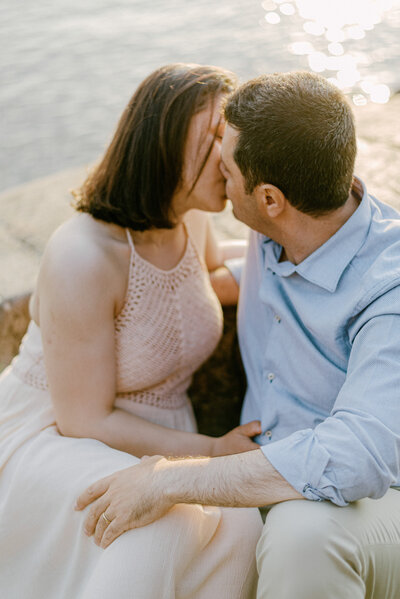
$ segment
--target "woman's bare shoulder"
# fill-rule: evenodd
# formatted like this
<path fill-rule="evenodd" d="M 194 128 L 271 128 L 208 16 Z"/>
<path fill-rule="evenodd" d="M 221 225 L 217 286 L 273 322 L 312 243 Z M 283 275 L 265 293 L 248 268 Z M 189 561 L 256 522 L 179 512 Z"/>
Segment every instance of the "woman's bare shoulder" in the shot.
<path fill-rule="evenodd" d="M 52 235 L 46 247 L 41 263 L 33 306 L 42 294 L 51 292 L 53 297 L 69 295 L 72 299 L 77 296 L 88 301 L 95 298 L 114 302 L 118 305 L 124 296 L 129 265 L 129 247 L 124 236 L 124 231 L 113 225 L 97 221 L 87 214 L 77 214 L 59 227 Z"/>
<path fill-rule="evenodd" d="M 86 214 L 78 214 L 61 225 L 52 235 L 45 249 L 41 269 L 50 269 L 53 275 L 60 271 L 64 276 L 68 273 L 75 275 L 94 273 L 98 276 L 103 271 L 107 272 L 108 265 L 116 258 L 115 251 L 115 241 L 107 232 L 103 225 Z"/>

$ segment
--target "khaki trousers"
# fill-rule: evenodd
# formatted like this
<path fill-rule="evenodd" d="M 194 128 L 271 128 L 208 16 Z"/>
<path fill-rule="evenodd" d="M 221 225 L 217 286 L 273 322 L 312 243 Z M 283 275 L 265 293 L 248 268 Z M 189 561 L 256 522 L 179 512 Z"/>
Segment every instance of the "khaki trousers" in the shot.
<path fill-rule="evenodd" d="M 290 501 L 275 505 L 269 510 L 256 553 L 259 576 L 257 599 L 400 599 L 400 491 L 391 489 L 379 500 L 365 499 L 353 503 L 346 507 L 338 507 L 329 502 L 316 502 L 305 500 Z"/>

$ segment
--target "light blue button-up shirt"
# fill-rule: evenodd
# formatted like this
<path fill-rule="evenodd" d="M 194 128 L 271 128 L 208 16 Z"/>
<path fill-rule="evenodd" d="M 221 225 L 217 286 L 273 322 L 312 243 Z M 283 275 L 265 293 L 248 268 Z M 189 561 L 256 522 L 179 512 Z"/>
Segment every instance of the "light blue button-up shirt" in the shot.
<path fill-rule="evenodd" d="M 323 245 L 298 265 L 285 261 L 279 262 L 282 247 L 259 233 L 251 232 L 246 264 L 242 274 L 238 321 L 239 342 L 248 382 L 242 413 L 242 423 L 255 419 L 261 420 L 263 434 L 256 438 L 268 460 L 294 488 L 307 498 L 315 500 L 327 499 L 340 506 L 364 497 L 379 498 L 392 485 L 400 485 L 400 213 L 369 196 L 363 186 L 363 198 L 358 208 L 344 225 Z"/>

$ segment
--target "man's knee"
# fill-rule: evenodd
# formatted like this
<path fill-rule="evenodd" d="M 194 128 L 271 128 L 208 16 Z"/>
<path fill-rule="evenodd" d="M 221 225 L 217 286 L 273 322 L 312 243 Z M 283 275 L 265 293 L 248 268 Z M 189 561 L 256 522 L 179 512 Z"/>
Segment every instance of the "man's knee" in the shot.
<path fill-rule="evenodd" d="M 320 575 L 324 576 L 331 569 L 331 563 L 340 561 L 356 571 L 360 569 L 360 555 L 356 541 L 352 536 L 340 523 L 337 510 L 346 509 L 337 507 L 327 502 L 313 502 L 305 500 L 297 500 L 278 504 L 271 509 L 267 516 L 266 521 L 257 549 L 257 560 L 260 576 L 279 576 L 279 572 L 291 572 L 292 577 L 312 576 L 316 581 Z"/>

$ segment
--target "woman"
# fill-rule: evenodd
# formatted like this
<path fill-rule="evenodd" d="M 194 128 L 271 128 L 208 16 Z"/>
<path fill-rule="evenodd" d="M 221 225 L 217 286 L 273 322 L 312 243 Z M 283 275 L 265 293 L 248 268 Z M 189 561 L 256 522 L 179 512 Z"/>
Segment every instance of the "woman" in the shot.
<path fill-rule="evenodd" d="M 145 454 L 190 455 L 219 455 L 257 448 L 250 438 L 260 432 L 258 423 L 251 423 L 217 439 L 198 434 L 186 392 L 193 372 L 215 348 L 221 333 L 221 308 L 208 280 L 207 266 L 211 271 L 222 264 L 224 257 L 214 242 L 204 211 L 220 211 L 225 203 L 224 181 L 219 170 L 219 149 L 223 128 L 220 113 L 220 102 L 234 85 L 232 75 L 214 67 L 178 64 L 159 69 L 142 83 L 126 108 L 103 160 L 83 185 L 77 201 L 78 214 L 55 232 L 45 251 L 36 288 L 30 307 L 32 320 L 18 356 L 0 381 L 0 512 L 1 530 L 0 589 L 6 598 L 100 598 L 250 597 L 254 581 L 254 551 L 261 524 L 257 511 L 177 506 L 163 519 L 143 529 L 128 532 L 103 551 L 82 533 L 84 514 L 73 511 L 74 500 L 91 482 L 135 463 Z M 94 535 L 97 540 L 108 517 L 104 514 Z"/>

